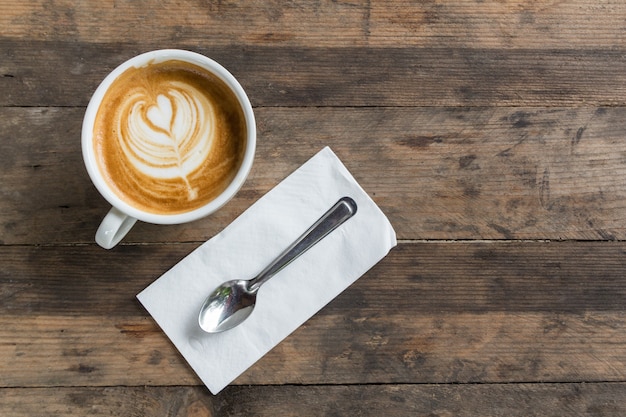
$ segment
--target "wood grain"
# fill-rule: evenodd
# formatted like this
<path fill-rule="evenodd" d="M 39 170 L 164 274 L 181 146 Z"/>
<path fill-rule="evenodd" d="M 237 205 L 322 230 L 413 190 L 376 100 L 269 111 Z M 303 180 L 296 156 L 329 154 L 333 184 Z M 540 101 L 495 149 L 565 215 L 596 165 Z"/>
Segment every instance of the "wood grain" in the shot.
<path fill-rule="evenodd" d="M 329 46 L 383 46 L 410 45 L 429 46 L 442 44 L 467 48 L 530 48 L 534 49 L 620 47 L 624 44 L 623 18 L 626 14 L 626 6 L 620 2 L 607 0 L 592 2 L 580 0 L 566 2 L 506 1 L 487 0 L 478 2 L 467 0 L 409 2 L 332 1 L 248 2 L 241 4 L 235 2 L 186 0 L 174 3 L 164 2 L 104 1 L 58 2 L 8 0 L 2 3 L 0 17 L 0 36 L 12 39 L 53 40 L 67 40 L 92 43 L 125 42 L 129 39 L 149 39 L 166 46 L 184 40 L 195 44 L 228 45 L 248 44 L 255 45 L 276 44 L 302 46 L 314 45 Z"/>
<path fill-rule="evenodd" d="M 524 313 L 584 314 L 589 311 L 621 312 L 626 294 L 626 242 L 495 242 L 430 242 L 402 243 L 378 264 L 318 314 L 335 316 L 376 317 L 383 315 L 404 315 L 411 317 L 434 313 L 489 313 L 493 312 Z M 124 245 L 112 251 L 104 251 L 96 246 L 0 246 L 0 310 L 2 314 L 40 317 L 64 315 L 118 318 L 123 317 L 145 318 L 146 312 L 134 297 L 138 293 L 200 245 L 199 243 L 172 245 Z"/>
<path fill-rule="evenodd" d="M 0 413 L 6 417 L 28 416 L 33 417 L 54 415 L 60 417 L 82 415 L 101 415 L 125 417 L 176 416 L 259 416 L 312 417 L 337 415 L 368 416 L 395 415 L 427 416 L 552 417 L 568 415 L 603 417 L 621 417 L 626 411 L 624 403 L 617 400 L 626 388 L 623 383 L 582 383 L 578 384 L 514 384 L 442 385 L 329 386 L 242 386 L 230 387 L 215 397 L 199 387 L 143 387 L 61 388 L 52 390 L 37 388 L 0 389 Z"/>
<path fill-rule="evenodd" d="M 125 242 L 178 242 L 203 241 L 216 234 L 258 199 L 325 146 L 331 146 L 357 180 L 387 214 L 401 239 L 553 239 L 620 240 L 626 238 L 626 144 L 626 110 L 622 107 L 542 108 L 377 108 L 257 108 L 258 149 L 251 175 L 239 195 L 218 213 L 191 225 L 173 226 L 137 225 Z M 109 207 L 91 184 L 84 168 L 80 148 L 80 132 L 83 108 L 0 108 L 0 153 L 4 156 L 0 171 L 0 240 L 6 244 L 91 243 L 97 226 Z"/>
<path fill-rule="evenodd" d="M 626 58 L 620 49 L 471 49 L 447 47 L 427 48 L 414 46 L 380 47 L 345 47 L 233 46 L 209 46 L 178 42 L 166 46 L 194 50 L 217 60 L 237 77 L 249 95 L 253 106 L 465 106 L 537 106 L 624 105 L 626 101 Z M 1 63 L 0 70 L 0 106 L 85 106 L 99 83 L 117 65 L 139 53 L 164 47 L 157 43 L 133 43 L 84 44 L 73 42 L 15 41 L 0 38 Z"/>
<path fill-rule="evenodd" d="M 582 314 L 534 313 L 425 313 L 414 317 L 382 313 L 377 316 L 337 315 L 324 314 L 314 317 L 235 380 L 234 385 L 442 383 L 592 382 L 623 381 L 626 376 L 626 339 L 622 330 L 626 324 L 624 312 L 589 312 Z M 167 338 L 149 318 L 127 317 L 62 316 L 49 314 L 37 317 L 4 315 L 0 320 L 0 354 L 3 364 L 0 387 L 200 385 L 200 381 Z"/>

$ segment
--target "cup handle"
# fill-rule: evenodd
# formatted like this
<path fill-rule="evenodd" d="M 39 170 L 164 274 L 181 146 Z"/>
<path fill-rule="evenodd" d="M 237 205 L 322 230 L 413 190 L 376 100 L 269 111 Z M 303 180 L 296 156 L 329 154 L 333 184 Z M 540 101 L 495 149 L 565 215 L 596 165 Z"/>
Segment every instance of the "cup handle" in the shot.
<path fill-rule="evenodd" d="M 137 220 L 134 218 L 127 215 L 114 207 L 112 207 L 102 221 L 96 233 L 95 240 L 100 246 L 106 249 L 111 249 L 119 243 L 130 230 Z"/>

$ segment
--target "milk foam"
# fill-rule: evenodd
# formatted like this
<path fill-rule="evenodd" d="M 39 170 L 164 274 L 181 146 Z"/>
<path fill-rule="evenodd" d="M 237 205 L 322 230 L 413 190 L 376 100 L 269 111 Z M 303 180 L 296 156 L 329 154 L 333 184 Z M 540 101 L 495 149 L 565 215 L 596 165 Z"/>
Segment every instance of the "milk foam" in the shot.
<path fill-rule="evenodd" d="M 186 181 L 187 176 L 202 164 L 211 150 L 214 139 L 215 125 L 215 114 L 212 103 L 192 86 L 175 81 L 162 86 L 157 98 L 147 97 L 144 91 L 136 91 L 127 97 L 121 107 L 129 110 L 122 111 L 118 120 L 118 140 L 124 154 L 136 169 L 148 176 L 159 179 L 169 179 L 179 177 Z M 193 189 L 190 185 L 190 198 L 194 197 Z"/>

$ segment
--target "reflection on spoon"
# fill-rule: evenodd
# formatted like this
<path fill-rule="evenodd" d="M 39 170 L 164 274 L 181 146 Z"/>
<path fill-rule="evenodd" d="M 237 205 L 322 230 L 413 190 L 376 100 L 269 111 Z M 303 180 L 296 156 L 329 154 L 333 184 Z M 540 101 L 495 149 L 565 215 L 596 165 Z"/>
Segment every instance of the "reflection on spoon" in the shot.
<path fill-rule="evenodd" d="M 244 321 L 252 312 L 255 305 L 257 293 L 261 285 L 334 230 L 355 214 L 357 210 L 357 205 L 351 197 L 343 197 L 280 255 L 252 280 L 233 280 L 225 282 L 211 293 L 201 307 L 198 320 L 201 328 L 205 331 L 211 333 L 221 332 L 232 328 Z"/>

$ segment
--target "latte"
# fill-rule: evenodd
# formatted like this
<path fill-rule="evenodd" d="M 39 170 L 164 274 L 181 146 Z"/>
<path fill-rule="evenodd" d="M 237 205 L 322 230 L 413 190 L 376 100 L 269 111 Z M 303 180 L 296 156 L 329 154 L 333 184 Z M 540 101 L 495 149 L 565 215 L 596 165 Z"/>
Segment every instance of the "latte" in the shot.
<path fill-rule="evenodd" d="M 169 60 L 126 70 L 108 88 L 97 111 L 93 128 L 93 145 L 98 166 L 107 184 L 120 199 L 142 211 L 158 214 L 175 214 L 189 212 L 205 205 L 223 192 L 236 175 L 242 163 L 246 149 L 247 126 L 242 108 L 236 96 L 223 81 L 205 69 L 185 61 Z"/>

